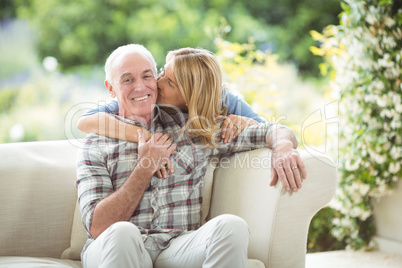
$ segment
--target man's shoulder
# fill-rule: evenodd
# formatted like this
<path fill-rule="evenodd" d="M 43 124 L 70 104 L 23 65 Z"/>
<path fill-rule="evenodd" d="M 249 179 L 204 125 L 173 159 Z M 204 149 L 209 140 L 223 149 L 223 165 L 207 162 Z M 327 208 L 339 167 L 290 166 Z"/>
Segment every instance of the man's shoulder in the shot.
<path fill-rule="evenodd" d="M 109 149 L 115 146 L 118 146 L 121 142 L 125 142 L 126 141 L 121 141 L 117 139 L 111 138 L 93 133 L 91 133 L 86 136 L 83 140 L 83 145 L 81 149 L 85 151 L 88 150 L 92 150 L 96 149 L 97 150 L 102 151 L 105 149 L 109 148 Z"/>
<path fill-rule="evenodd" d="M 116 140 L 105 136 L 102 136 L 95 133 L 91 133 L 87 135 L 83 140 L 85 144 L 91 144 L 96 143 L 107 140 Z"/>

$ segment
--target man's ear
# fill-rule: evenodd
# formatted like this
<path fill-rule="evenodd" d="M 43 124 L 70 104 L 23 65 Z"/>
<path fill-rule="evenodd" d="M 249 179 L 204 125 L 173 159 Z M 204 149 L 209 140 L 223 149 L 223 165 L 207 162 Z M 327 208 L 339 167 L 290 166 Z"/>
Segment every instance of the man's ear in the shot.
<path fill-rule="evenodd" d="M 113 98 L 116 96 L 113 89 L 112 85 L 111 85 L 106 79 L 104 83 L 109 92 L 110 96 Z"/>

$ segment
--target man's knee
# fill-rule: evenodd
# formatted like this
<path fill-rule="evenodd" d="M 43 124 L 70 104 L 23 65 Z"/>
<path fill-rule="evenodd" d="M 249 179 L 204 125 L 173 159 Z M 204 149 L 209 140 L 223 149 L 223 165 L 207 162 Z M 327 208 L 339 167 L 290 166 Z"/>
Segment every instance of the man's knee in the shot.
<path fill-rule="evenodd" d="M 129 244 L 130 245 L 134 245 L 137 243 L 142 243 L 142 237 L 140 232 L 138 228 L 133 224 L 129 222 L 118 222 L 113 224 L 106 230 L 107 234 L 106 235 L 108 242 L 114 244 L 118 246 L 121 246 Z"/>
<path fill-rule="evenodd" d="M 228 214 L 224 214 L 217 217 L 216 218 L 217 222 L 217 226 L 216 230 L 222 234 L 233 240 L 233 242 L 237 241 L 241 241 L 248 240 L 250 234 L 247 222 L 243 219 L 237 216 Z"/>

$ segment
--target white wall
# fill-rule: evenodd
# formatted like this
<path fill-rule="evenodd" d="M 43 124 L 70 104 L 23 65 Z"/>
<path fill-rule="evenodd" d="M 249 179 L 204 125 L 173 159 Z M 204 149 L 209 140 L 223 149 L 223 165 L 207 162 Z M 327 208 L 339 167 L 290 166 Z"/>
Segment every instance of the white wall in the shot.
<path fill-rule="evenodd" d="M 382 198 L 379 202 L 374 204 L 374 213 L 377 230 L 377 234 L 375 238 L 379 246 L 379 250 L 384 252 L 396 254 L 402 254 L 402 181 L 399 181 L 396 186 L 395 191 L 392 195 Z"/>

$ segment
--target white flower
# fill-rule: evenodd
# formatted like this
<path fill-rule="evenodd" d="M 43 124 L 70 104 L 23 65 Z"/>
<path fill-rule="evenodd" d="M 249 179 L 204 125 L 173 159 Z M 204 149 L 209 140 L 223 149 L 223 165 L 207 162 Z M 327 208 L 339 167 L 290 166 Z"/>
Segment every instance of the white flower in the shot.
<path fill-rule="evenodd" d="M 369 192 L 370 188 L 370 186 L 366 184 L 360 183 L 360 188 L 359 190 L 362 196 L 364 196 Z"/>
<path fill-rule="evenodd" d="M 382 118 L 389 117 L 387 118 L 392 118 L 392 114 L 390 110 L 384 109 L 386 110 L 382 110 L 380 113 L 380 115 Z M 381 102 L 382 100 L 381 104 L 383 104 L 383 102 L 387 102 L 382 99 Z M 380 107 L 380 105 L 377 100 L 377 103 Z M 386 105 L 382 106 L 383 107 Z"/>
<path fill-rule="evenodd" d="M 401 155 L 402 149 L 399 147 L 398 147 L 395 146 L 391 148 L 390 153 L 391 157 L 395 160 L 400 159 L 398 158 L 402 156 Z"/>
<path fill-rule="evenodd" d="M 366 18 L 366 22 L 367 22 L 372 25 L 377 21 L 376 17 L 374 15 L 370 14 L 368 14 Z"/>
<path fill-rule="evenodd" d="M 391 174 L 395 174 L 399 171 L 401 167 L 399 162 L 392 162 L 389 167 L 388 169 Z"/>
<path fill-rule="evenodd" d="M 351 160 L 349 159 L 347 159 L 345 165 L 345 169 L 349 171 L 353 171 L 357 169 L 360 165 L 361 160 L 359 159 L 358 159 L 353 163 L 355 164 L 351 164 Z"/>
<path fill-rule="evenodd" d="M 391 123 L 391 128 L 394 129 L 399 129 L 402 125 L 401 121 L 399 120 L 393 120 Z"/>
<path fill-rule="evenodd" d="M 358 217 L 364 213 L 364 211 L 359 207 L 353 207 L 353 208 L 350 212 L 350 216 L 354 217 Z"/>
<path fill-rule="evenodd" d="M 392 97 L 392 99 L 394 106 L 395 110 L 399 113 L 402 113 L 402 105 L 401 96 L 396 94 L 395 93 Z"/>
<path fill-rule="evenodd" d="M 386 160 L 386 156 L 377 154 L 373 152 L 371 152 L 371 157 L 376 163 L 381 164 L 385 162 Z"/>
<path fill-rule="evenodd" d="M 365 211 L 361 214 L 360 219 L 364 221 L 369 217 L 370 217 L 372 213 L 369 211 Z"/>
<path fill-rule="evenodd" d="M 391 18 L 390 17 L 386 17 L 384 21 L 386 26 L 391 27 L 395 25 L 395 21 Z"/>
<path fill-rule="evenodd" d="M 394 38 L 390 36 L 385 36 L 382 41 L 383 43 L 384 45 L 385 43 L 385 48 L 395 48 L 397 44 Z"/>
<path fill-rule="evenodd" d="M 334 237 L 341 239 L 343 236 L 341 233 L 342 232 L 338 229 L 332 229 L 331 232 Z"/>
<path fill-rule="evenodd" d="M 390 55 L 387 53 L 386 53 L 383 58 L 378 60 L 378 63 L 381 67 L 390 68 L 394 66 L 394 63 L 393 62 L 389 60 Z"/>

